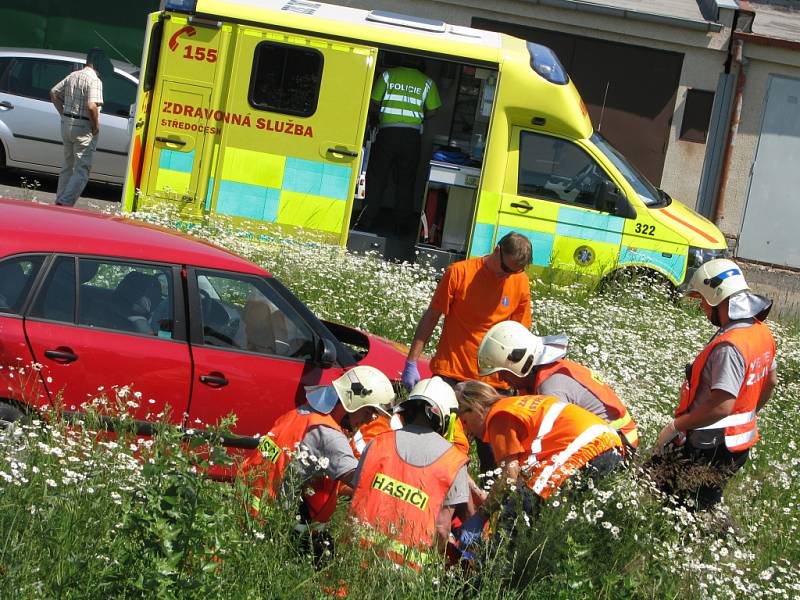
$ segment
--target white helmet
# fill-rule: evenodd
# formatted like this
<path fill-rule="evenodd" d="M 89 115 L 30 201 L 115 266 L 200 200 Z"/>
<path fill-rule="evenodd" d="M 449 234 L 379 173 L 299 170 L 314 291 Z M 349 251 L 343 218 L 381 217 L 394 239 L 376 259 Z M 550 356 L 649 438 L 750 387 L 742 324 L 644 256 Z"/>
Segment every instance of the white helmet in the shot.
<path fill-rule="evenodd" d="M 728 259 L 714 259 L 702 264 L 693 275 L 688 286 L 689 293 L 699 293 L 710 306 L 714 307 L 718 305 L 724 300 L 738 292 L 749 289 L 741 270 L 736 263 Z"/>
<path fill-rule="evenodd" d="M 495 325 L 485 334 L 478 348 L 478 369 L 481 377 L 503 370 L 508 371 L 520 377 L 526 377 L 536 365 L 549 364 L 563 357 L 566 353 L 568 341 L 566 336 L 554 336 L 540 337 L 535 335 L 524 326 L 516 321 L 505 321 Z"/>
<path fill-rule="evenodd" d="M 455 418 L 458 407 L 457 399 L 454 391 L 451 386 L 438 376 L 419 381 L 413 388 L 407 399 L 396 408 L 396 412 L 403 412 L 403 404 L 410 401 L 421 400 L 427 403 L 426 414 L 431 421 L 438 420 L 440 434 L 445 435 L 452 425 L 451 423 Z"/>
<path fill-rule="evenodd" d="M 355 366 L 333 381 L 332 385 L 321 388 L 320 393 L 307 393 L 307 397 L 312 407 L 320 412 L 327 414 L 334 408 L 337 400 L 341 402 L 345 410 L 349 413 L 353 413 L 365 406 L 369 406 L 388 416 L 390 408 L 395 396 L 395 392 L 389 379 L 379 370 L 370 366 Z M 336 394 L 327 393 L 332 388 Z"/>

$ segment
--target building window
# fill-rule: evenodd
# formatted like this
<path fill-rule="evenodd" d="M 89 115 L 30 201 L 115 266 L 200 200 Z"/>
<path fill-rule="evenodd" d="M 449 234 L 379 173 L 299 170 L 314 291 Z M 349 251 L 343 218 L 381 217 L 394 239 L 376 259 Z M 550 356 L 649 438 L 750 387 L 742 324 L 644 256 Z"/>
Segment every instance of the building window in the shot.
<path fill-rule="evenodd" d="M 714 99 L 714 92 L 694 89 L 689 89 L 687 92 L 684 112 L 680 135 L 680 140 L 702 143 L 706 142 L 709 125 Z"/>
<path fill-rule="evenodd" d="M 303 47 L 262 41 L 256 48 L 250 86 L 250 104 L 257 109 L 306 117 L 311 116 L 316 110 L 322 74 L 323 56 L 319 51 Z"/>

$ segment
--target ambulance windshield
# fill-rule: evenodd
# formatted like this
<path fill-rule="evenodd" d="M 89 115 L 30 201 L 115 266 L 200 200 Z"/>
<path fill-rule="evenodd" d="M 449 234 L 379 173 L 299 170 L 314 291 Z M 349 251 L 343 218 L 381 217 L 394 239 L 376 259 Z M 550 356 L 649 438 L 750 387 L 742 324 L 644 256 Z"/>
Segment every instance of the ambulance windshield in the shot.
<path fill-rule="evenodd" d="M 644 203 L 648 206 L 655 206 L 664 203 L 667 196 L 650 183 L 625 157 L 604 138 L 599 133 L 595 132 L 590 139 L 595 145 L 618 169 L 631 185 Z"/>

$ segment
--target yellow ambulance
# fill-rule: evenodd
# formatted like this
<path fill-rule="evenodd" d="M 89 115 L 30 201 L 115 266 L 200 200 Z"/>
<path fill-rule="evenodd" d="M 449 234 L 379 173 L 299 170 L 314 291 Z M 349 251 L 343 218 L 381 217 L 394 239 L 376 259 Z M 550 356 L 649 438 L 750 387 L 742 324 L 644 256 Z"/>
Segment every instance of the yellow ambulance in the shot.
<path fill-rule="evenodd" d="M 713 224 L 648 182 L 592 125 L 584 103 L 554 53 L 546 47 L 506 35 L 382 11 L 366 11 L 303 0 L 164 0 L 164 10 L 149 17 L 124 202 L 127 211 L 143 210 L 157 203 L 170 202 L 187 222 L 211 213 L 227 215 L 254 235 L 282 235 L 337 243 L 355 249 L 374 249 L 390 258 L 415 258 L 443 266 L 462 257 L 487 254 L 507 231 L 516 231 L 530 238 L 533 246 L 532 273 L 557 273 L 600 278 L 627 267 L 644 267 L 660 273 L 678 286 L 699 263 L 726 254 L 725 238 Z M 396 176 L 381 193 L 379 216 L 368 230 L 359 226 L 370 153 L 376 132 L 370 109 L 373 84 L 386 70 L 410 57 L 435 84 L 442 104 L 420 129 L 420 149 L 413 198 L 396 198 Z M 401 203 L 411 203 L 414 218 L 411 228 L 396 220 Z"/>

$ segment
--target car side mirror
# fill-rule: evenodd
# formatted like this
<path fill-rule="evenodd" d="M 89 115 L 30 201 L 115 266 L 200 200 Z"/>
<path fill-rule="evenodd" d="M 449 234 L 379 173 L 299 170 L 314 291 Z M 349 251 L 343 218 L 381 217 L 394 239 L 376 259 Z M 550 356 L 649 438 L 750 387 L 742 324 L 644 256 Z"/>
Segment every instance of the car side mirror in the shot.
<path fill-rule="evenodd" d="M 322 337 L 321 342 L 318 346 L 317 362 L 321 368 L 330 368 L 335 364 L 337 357 L 337 352 L 336 347 L 332 341 Z"/>
<path fill-rule="evenodd" d="M 620 188 L 614 182 L 607 180 L 602 180 L 598 186 L 595 207 L 599 210 L 610 213 L 619 217 L 631 219 L 635 219 L 637 214 L 635 209 Z"/>

